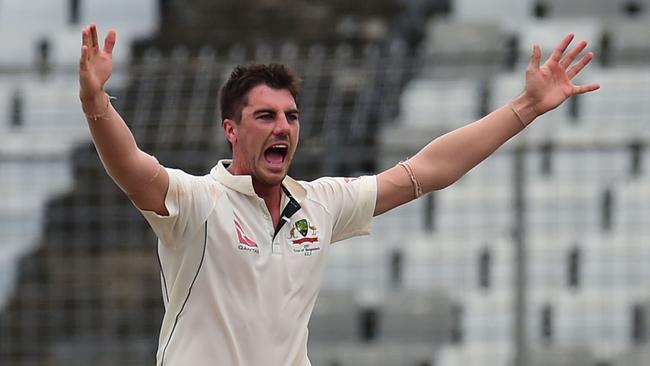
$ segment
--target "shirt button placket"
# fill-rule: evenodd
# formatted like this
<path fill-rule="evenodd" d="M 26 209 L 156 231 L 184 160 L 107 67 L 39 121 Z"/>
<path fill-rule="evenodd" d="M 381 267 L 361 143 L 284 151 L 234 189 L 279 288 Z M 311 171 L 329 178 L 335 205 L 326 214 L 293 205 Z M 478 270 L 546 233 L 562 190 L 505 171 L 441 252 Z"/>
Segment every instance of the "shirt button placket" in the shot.
<path fill-rule="evenodd" d="M 274 240 L 273 235 L 274 237 L 274 232 L 272 231 L 270 231 L 270 235 L 271 243 L 272 247 L 271 247 L 273 255 L 274 254 L 280 254 L 281 250 L 280 251 L 280 246 L 278 241 L 276 237 Z"/>

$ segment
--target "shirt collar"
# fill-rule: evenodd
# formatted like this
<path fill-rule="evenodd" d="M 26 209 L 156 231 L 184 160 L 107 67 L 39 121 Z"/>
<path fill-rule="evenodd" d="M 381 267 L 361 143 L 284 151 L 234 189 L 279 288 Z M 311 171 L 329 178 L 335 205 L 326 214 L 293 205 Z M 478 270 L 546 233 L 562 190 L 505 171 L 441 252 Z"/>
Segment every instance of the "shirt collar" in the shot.
<path fill-rule="evenodd" d="M 233 162 L 229 159 L 224 159 L 219 161 L 215 167 L 213 167 L 210 173 L 211 177 L 223 184 L 227 187 L 245 195 L 253 196 L 257 196 L 252 185 L 252 177 L 249 175 L 233 175 L 225 168 Z M 299 182 L 288 176 L 286 176 L 281 184 L 287 189 L 297 202 L 303 201 L 306 196 L 306 190 Z"/>

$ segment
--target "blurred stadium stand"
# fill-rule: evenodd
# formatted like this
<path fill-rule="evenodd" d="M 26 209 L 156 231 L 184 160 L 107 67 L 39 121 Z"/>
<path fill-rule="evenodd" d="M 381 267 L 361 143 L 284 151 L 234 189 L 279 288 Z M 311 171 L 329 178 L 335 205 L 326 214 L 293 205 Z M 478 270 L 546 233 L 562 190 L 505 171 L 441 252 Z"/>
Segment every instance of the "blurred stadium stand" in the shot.
<path fill-rule="evenodd" d="M 301 100 L 301 144 L 291 174 L 304 180 L 326 175 L 355 175 L 375 172 L 406 158 L 435 137 L 480 117 L 522 91 L 524 69 L 533 41 L 549 51 L 567 31 L 591 42 L 598 61 L 579 79 L 601 82 L 600 92 L 575 98 L 547 115 L 451 187 L 438 191 L 375 219 L 374 235 L 335 245 L 310 325 L 309 354 L 315 366 L 531 365 L 638 366 L 650 364 L 650 298 L 648 291 L 650 272 L 650 128 L 650 75 L 649 0 L 498 0 L 383 0 L 370 2 L 289 0 L 153 1 L 52 0 L 45 3 L 9 0 L 0 3 L 0 37 L 5 51 L 0 55 L 0 189 L 5 203 L 0 218 L 0 364 L 13 366 L 60 365 L 152 365 L 162 310 L 155 239 L 142 218 L 104 172 L 90 141 L 78 101 L 77 74 L 81 26 L 93 21 L 104 35 L 109 28 L 117 29 L 116 68 L 108 89 L 142 147 L 164 163 L 199 175 L 230 152 L 220 132 L 216 96 L 231 67 L 241 62 L 287 62 L 305 77 Z M 525 349 L 518 349 L 515 329 L 523 330 Z M 526 283 L 517 289 L 515 279 L 524 277 Z"/>

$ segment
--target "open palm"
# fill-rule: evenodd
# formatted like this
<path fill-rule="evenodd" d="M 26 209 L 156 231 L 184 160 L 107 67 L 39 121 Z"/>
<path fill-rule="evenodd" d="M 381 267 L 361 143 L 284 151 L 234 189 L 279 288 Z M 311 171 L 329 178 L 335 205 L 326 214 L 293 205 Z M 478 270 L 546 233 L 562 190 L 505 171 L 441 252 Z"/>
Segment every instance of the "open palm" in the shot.
<path fill-rule="evenodd" d="M 93 24 L 83 29 L 82 34 L 82 45 L 80 63 L 79 79 L 80 85 L 80 97 L 82 101 L 90 101 L 102 94 L 104 85 L 110 77 L 112 70 L 112 53 L 116 39 L 116 35 L 114 31 L 110 31 L 107 35 L 104 43 L 104 47 L 100 49 L 98 39 L 96 26 Z"/>
<path fill-rule="evenodd" d="M 571 96 L 597 90 L 600 86 L 595 83 L 577 86 L 573 84 L 572 80 L 593 58 L 593 54 L 589 52 L 573 65 L 574 60 L 587 47 L 587 42 L 582 41 L 566 53 L 566 50 L 573 39 L 575 35 L 569 34 L 558 44 L 546 62 L 540 66 L 541 51 L 538 45 L 534 46 L 530 62 L 526 71 L 526 82 L 525 93 L 533 103 L 533 107 L 536 113 L 540 115 L 559 106 L 562 102 Z"/>

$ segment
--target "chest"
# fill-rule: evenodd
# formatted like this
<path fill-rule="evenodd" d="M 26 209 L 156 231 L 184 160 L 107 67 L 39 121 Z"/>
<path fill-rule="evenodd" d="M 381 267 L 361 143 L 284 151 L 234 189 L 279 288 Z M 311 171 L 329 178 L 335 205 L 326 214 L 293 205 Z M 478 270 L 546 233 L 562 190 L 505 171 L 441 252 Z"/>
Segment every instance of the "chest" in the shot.
<path fill-rule="evenodd" d="M 263 201 L 252 198 L 241 200 L 222 200 L 208 220 L 210 251 L 215 264 L 225 273 L 257 282 L 270 280 L 279 281 L 288 281 L 299 284 L 303 279 L 319 277 L 324 266 L 331 239 L 333 223 L 330 217 L 320 206 L 303 203 L 300 208 L 281 220 L 279 225 L 275 225 Z"/>

